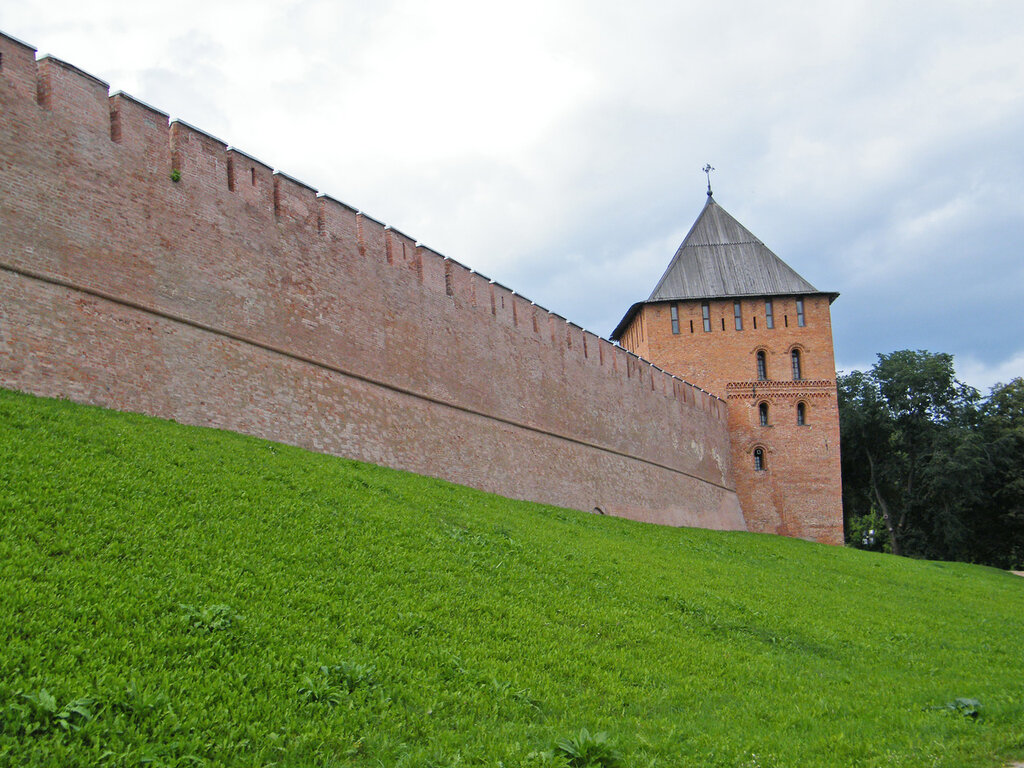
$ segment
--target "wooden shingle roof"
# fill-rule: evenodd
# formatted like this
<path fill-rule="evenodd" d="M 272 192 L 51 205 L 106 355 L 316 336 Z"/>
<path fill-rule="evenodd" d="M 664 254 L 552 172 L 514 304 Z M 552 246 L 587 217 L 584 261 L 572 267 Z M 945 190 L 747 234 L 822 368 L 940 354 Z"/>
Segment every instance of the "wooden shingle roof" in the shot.
<path fill-rule="evenodd" d="M 647 301 L 703 299 L 739 296 L 758 296 L 818 293 L 817 289 L 793 270 L 709 196 L 706 204 Z"/>
<path fill-rule="evenodd" d="M 637 312 L 645 303 L 739 297 L 824 294 L 798 274 L 709 196 L 706 204 L 647 300 L 633 305 L 611 335 L 612 340 L 617 340 L 626 329 Z M 831 302 L 839 294 L 828 293 Z"/>

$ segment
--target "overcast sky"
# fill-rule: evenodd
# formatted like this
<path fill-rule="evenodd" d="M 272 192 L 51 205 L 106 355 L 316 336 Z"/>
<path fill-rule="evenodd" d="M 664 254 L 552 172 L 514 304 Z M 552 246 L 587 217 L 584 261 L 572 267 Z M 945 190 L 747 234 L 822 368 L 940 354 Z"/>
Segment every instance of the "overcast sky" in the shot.
<path fill-rule="evenodd" d="M 818 289 L 842 293 L 832 307 L 838 369 L 870 368 L 876 353 L 908 348 L 954 353 L 961 378 L 983 390 L 1024 372 L 1024 1 L 717 2 L 525 0 L 499 4 L 476 0 L 331 0 L 164 3 L 29 1 L 3 4 L 0 29 L 216 136 L 606 337 L 632 303 L 647 298 L 705 201 L 704 163 L 712 163 L 715 200 Z"/>

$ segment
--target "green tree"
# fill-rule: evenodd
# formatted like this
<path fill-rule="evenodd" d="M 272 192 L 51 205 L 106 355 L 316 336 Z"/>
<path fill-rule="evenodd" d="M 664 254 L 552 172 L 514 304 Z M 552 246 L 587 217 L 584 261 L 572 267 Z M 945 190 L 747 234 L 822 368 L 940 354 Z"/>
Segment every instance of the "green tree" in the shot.
<path fill-rule="evenodd" d="M 884 548 L 900 555 L 900 541 L 893 533 L 899 526 L 898 517 L 893 514 L 888 501 L 894 494 L 895 478 L 892 465 L 885 461 L 886 451 L 894 431 L 894 426 L 880 394 L 877 383 L 870 373 L 854 371 L 838 379 L 840 418 L 844 513 L 848 539 L 858 546 Z M 886 528 L 869 536 L 868 531 L 874 529 L 875 517 L 881 517 Z M 867 524 L 858 525 L 858 521 L 870 520 Z"/>
<path fill-rule="evenodd" d="M 978 531 L 979 549 L 985 555 L 982 561 L 1002 567 L 1018 569 L 1024 567 L 1024 378 L 1017 377 L 1007 384 L 996 385 L 980 410 L 981 417 L 979 431 L 988 454 L 991 471 L 984 502 L 978 509 L 979 525 Z"/>
<path fill-rule="evenodd" d="M 881 355 L 869 373 L 856 371 L 839 379 L 839 394 L 844 480 L 844 502 L 848 521 L 877 513 L 885 523 L 885 543 L 894 554 L 912 554 L 936 557 L 962 556 L 969 547 L 962 506 L 970 501 L 945 495 L 943 485 L 950 483 L 949 467 L 962 468 L 965 456 L 957 457 L 957 451 L 967 451 L 960 441 L 977 423 L 979 392 L 956 379 L 951 354 L 905 350 Z"/>

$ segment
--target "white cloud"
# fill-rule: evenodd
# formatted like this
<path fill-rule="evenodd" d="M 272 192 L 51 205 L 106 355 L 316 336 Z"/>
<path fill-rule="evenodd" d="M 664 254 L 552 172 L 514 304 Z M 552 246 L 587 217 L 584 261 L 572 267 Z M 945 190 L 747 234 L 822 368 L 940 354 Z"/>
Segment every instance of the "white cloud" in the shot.
<path fill-rule="evenodd" d="M 983 395 L 987 395 L 992 387 L 998 384 L 1005 384 L 1016 378 L 1024 377 L 1024 350 L 1020 350 L 1008 357 L 991 363 L 987 363 L 970 356 L 955 359 L 955 367 L 959 378 L 979 390 Z"/>

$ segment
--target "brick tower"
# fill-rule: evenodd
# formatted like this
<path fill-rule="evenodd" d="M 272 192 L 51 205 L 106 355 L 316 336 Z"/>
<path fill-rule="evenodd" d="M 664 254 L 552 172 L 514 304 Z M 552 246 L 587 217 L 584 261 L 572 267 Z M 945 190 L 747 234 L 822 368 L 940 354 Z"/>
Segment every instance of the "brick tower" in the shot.
<path fill-rule="evenodd" d="M 728 401 L 734 483 L 749 530 L 794 536 L 832 544 L 843 544 L 838 409 L 829 305 L 839 294 L 821 292 L 794 271 L 714 201 L 709 188 L 707 202 L 648 299 L 632 305 L 612 334 L 612 340 L 668 371 Z"/>

